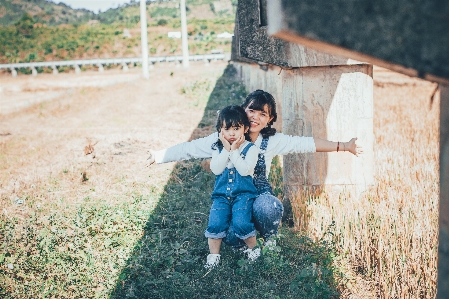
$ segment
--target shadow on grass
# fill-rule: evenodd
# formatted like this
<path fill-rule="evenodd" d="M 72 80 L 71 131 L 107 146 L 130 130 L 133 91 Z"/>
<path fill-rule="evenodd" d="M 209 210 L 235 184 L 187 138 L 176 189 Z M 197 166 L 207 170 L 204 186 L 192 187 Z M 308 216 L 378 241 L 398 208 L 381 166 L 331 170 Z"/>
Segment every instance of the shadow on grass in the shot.
<path fill-rule="evenodd" d="M 144 235 L 134 249 L 133 253 L 119 277 L 111 298 L 293 298 L 329 298 L 338 297 L 335 280 L 336 272 L 332 265 L 334 253 L 331 245 L 325 242 L 313 242 L 304 237 L 298 237 L 287 229 L 281 229 L 277 250 L 265 252 L 256 263 L 249 263 L 240 252 L 233 252 L 228 246 L 222 246 L 222 261 L 218 267 L 209 272 L 203 267 L 208 251 L 207 241 L 203 234 L 207 224 L 210 205 L 210 196 L 214 182 L 213 174 L 204 170 L 199 160 L 179 162 L 174 169 L 158 203 L 146 225 Z M 217 82 L 210 97 L 201 122 L 191 137 L 196 138 L 208 131 L 212 132 L 217 110 L 227 105 L 241 103 L 246 94 L 245 89 L 237 79 L 234 68 L 230 64 Z"/>

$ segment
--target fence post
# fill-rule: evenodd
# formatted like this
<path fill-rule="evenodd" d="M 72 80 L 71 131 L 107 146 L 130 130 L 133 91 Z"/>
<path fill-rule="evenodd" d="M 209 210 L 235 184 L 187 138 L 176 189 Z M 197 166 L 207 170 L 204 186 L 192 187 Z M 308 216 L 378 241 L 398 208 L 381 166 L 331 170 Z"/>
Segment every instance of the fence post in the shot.
<path fill-rule="evenodd" d="M 76 64 L 74 66 L 75 72 L 76 74 L 80 74 L 81 72 L 81 71 L 80 67 Z"/>
<path fill-rule="evenodd" d="M 128 65 L 124 62 L 122 62 L 122 69 L 125 73 L 126 72 L 129 70 Z"/>

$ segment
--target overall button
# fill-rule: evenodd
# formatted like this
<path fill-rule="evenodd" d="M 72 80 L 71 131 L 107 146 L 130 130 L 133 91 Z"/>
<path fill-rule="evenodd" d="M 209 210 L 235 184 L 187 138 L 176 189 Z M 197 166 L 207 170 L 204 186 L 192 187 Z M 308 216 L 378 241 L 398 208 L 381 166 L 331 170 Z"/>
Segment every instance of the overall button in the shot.
<path fill-rule="evenodd" d="M 233 174 L 233 171 L 230 171 L 230 174 Z"/>
<path fill-rule="evenodd" d="M 232 198 L 228 197 L 226 198 L 229 200 Z"/>
<path fill-rule="evenodd" d="M 228 192 L 230 189 L 231 188 L 227 188 Z"/>
<path fill-rule="evenodd" d="M 232 182 L 232 179 L 229 179 L 229 182 Z"/>

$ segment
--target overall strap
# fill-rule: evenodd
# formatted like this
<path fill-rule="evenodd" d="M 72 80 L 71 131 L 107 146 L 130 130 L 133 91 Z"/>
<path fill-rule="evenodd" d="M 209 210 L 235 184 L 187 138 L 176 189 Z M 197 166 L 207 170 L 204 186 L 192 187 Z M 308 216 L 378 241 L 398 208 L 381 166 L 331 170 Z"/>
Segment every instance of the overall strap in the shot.
<path fill-rule="evenodd" d="M 266 150 L 268 143 L 269 138 L 263 138 L 261 144 L 260 149 L 264 151 Z"/>
<path fill-rule="evenodd" d="M 273 194 L 271 186 L 268 181 L 266 174 L 265 152 L 267 147 L 269 138 L 263 138 L 258 156 L 258 160 L 255 168 L 254 171 L 253 181 L 257 189 L 259 194 L 270 193 L 268 194 Z"/>
<path fill-rule="evenodd" d="M 245 158 L 248 151 L 254 144 L 250 142 L 250 143 L 246 145 L 244 149 L 242 150 L 241 154 L 240 154 L 242 158 Z"/>

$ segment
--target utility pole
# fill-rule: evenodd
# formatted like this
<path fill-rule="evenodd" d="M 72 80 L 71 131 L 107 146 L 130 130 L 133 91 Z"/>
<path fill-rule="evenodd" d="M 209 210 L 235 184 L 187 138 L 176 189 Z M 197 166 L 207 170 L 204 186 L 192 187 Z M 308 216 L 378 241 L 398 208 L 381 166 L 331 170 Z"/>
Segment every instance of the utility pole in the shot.
<path fill-rule="evenodd" d="M 140 0 L 140 14 L 141 32 L 141 36 L 142 58 L 142 64 L 143 76 L 146 80 L 147 79 L 149 78 L 148 63 L 149 65 L 148 58 L 148 46 L 147 27 L 146 6 L 146 0 Z"/>
<path fill-rule="evenodd" d="M 186 11 L 186 5 L 185 0 L 181 0 L 180 4 L 181 12 L 181 21 L 182 39 L 182 43 L 183 61 L 183 65 L 185 68 L 189 67 L 189 60 L 187 32 Z"/>

